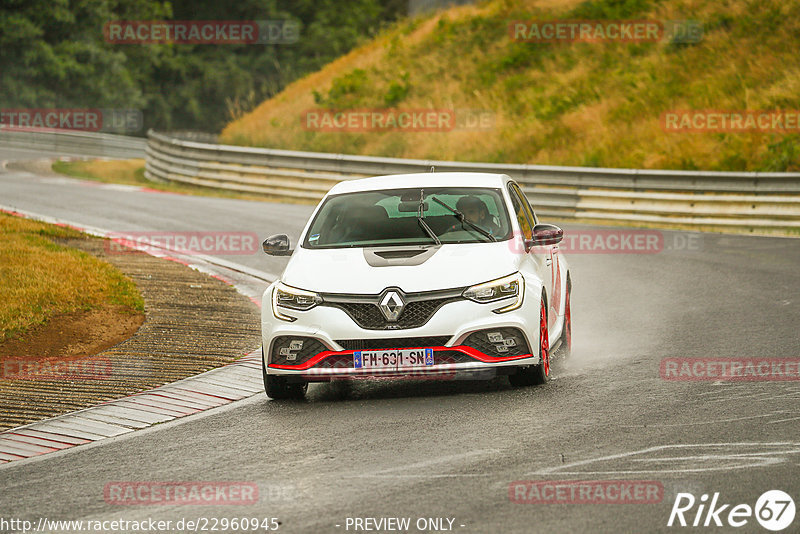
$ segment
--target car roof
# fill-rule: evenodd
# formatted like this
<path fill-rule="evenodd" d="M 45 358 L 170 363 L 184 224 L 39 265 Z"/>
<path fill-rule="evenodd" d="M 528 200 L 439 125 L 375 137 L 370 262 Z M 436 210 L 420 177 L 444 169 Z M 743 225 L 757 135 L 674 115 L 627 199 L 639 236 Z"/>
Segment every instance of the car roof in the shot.
<path fill-rule="evenodd" d="M 478 187 L 501 188 L 511 179 L 506 175 L 501 174 L 466 172 L 448 172 L 442 173 L 418 173 L 380 176 L 360 179 L 346 180 L 337 184 L 330 190 L 328 194 L 337 194 L 388 189 L 427 187 Z"/>

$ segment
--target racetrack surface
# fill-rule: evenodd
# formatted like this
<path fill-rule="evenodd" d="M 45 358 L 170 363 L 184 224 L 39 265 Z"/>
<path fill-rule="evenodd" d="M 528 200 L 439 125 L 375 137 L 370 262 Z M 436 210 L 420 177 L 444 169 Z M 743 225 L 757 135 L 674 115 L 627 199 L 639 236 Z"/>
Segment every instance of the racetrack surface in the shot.
<path fill-rule="evenodd" d="M 306 403 L 278 403 L 261 396 L 121 437 L 0 467 L 0 509 L 6 518 L 179 520 L 183 518 L 278 517 L 281 532 L 354 532 L 345 526 L 347 517 L 411 517 L 451 517 L 456 532 L 659 532 L 707 529 L 666 527 L 676 492 L 720 494 L 720 503 L 753 505 L 764 490 L 781 489 L 800 501 L 800 381 L 759 382 L 667 381 L 659 377 L 660 360 L 669 357 L 799 357 L 800 348 L 800 240 L 663 232 L 664 251 L 645 254 L 572 253 L 574 355 L 556 366 L 554 379 L 543 387 L 512 389 L 506 381 L 372 382 L 352 385 L 311 385 Z M 141 192 L 13 171 L 0 174 L 0 204 L 113 231 L 233 231 L 290 234 L 293 245 L 312 207 Z M 118 506 L 103 501 L 104 486 L 112 481 L 245 481 L 259 484 L 260 502 L 249 506 Z M 509 484 L 518 480 L 605 480 L 609 479 L 660 481 L 664 488 L 663 502 L 653 504 L 517 504 L 509 501 Z M 225 259 L 278 275 L 286 260 L 258 254 L 225 257 Z M 736 532 L 767 532 L 752 518 Z M 591 227 L 563 224 L 566 232 L 595 232 Z M 797 532 L 800 518 L 784 532 Z"/>

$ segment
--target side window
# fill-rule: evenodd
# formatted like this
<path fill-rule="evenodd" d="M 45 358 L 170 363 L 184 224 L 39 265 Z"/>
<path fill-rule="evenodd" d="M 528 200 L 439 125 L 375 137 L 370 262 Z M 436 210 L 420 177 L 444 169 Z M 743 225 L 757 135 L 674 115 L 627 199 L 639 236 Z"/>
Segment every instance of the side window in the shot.
<path fill-rule="evenodd" d="M 519 195 L 522 198 L 524 206 L 526 207 L 526 211 L 534 225 L 539 222 L 532 207 L 525 194 L 519 187 L 517 184 L 513 184 L 512 187 Z"/>
<path fill-rule="evenodd" d="M 523 235 L 525 239 L 532 239 L 533 237 L 532 231 L 533 225 L 531 222 L 533 219 L 529 212 L 531 211 L 527 207 L 527 203 L 519 196 L 520 194 L 518 190 L 514 185 L 510 185 L 509 188 L 513 208 Z"/>

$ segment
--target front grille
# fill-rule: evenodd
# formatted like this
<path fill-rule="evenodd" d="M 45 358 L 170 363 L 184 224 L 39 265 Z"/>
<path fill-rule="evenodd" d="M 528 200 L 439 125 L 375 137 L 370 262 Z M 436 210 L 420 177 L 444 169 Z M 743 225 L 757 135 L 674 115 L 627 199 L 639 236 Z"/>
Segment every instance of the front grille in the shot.
<path fill-rule="evenodd" d="M 354 368 L 353 357 L 350 353 L 345 355 L 332 355 L 326 358 L 317 364 L 315 368 L 329 369 L 338 368 Z"/>
<path fill-rule="evenodd" d="M 462 344 L 476 349 L 489 356 L 500 357 L 509 357 L 530 354 L 530 350 L 523 334 L 521 330 L 514 328 L 493 328 L 472 333 L 466 338 Z M 495 339 L 492 342 L 489 338 L 490 334 L 494 338 L 499 338 L 503 340 Z"/>
<path fill-rule="evenodd" d="M 358 326 L 364 329 L 375 330 L 390 330 L 416 328 L 425 325 L 438 310 L 444 305 L 465 299 L 462 295 L 465 288 L 457 288 L 411 293 L 406 293 L 396 287 L 388 287 L 378 294 L 338 294 L 330 293 L 321 295 L 323 301 L 321 305 L 333 307 L 343 310 Z M 380 308 L 380 303 L 389 297 L 388 302 L 397 305 L 397 299 L 389 294 L 393 292 L 403 302 L 404 306 L 396 321 L 387 320 Z"/>
<path fill-rule="evenodd" d="M 279 336 L 274 339 L 272 343 L 270 363 L 284 365 L 298 365 L 304 363 L 319 353 L 330 350 L 318 340 L 314 338 L 301 336 Z M 300 348 L 291 348 L 293 342 L 295 347 L 300 344 Z M 281 349 L 289 349 L 282 351 L 285 353 L 281 355 Z"/>
<path fill-rule="evenodd" d="M 448 364 L 465 363 L 473 362 L 477 361 L 470 356 L 459 351 L 453 350 L 447 351 L 439 351 L 434 353 L 435 357 L 435 363 L 438 365 Z"/>
<path fill-rule="evenodd" d="M 396 338 L 382 339 L 361 339 L 337 340 L 336 342 L 346 350 L 372 350 L 391 349 L 414 348 L 428 348 L 438 346 L 443 346 L 450 338 L 450 336 L 432 336 L 430 337 Z"/>
<path fill-rule="evenodd" d="M 407 302 L 398 320 L 393 322 L 387 321 L 377 304 L 364 302 L 327 302 L 324 304 L 344 310 L 361 328 L 374 330 L 391 329 L 404 329 L 420 327 L 426 324 L 438 309 L 448 303 L 464 299 L 460 296 L 442 298 Z"/>

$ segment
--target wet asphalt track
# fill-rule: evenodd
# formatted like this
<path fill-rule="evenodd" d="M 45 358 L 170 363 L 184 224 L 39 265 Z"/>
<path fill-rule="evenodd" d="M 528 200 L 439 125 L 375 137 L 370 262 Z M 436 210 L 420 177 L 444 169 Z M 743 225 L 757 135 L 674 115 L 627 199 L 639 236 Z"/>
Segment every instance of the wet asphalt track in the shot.
<path fill-rule="evenodd" d="M 276 403 L 261 394 L 230 406 L 92 445 L 0 467 L 0 514 L 5 518 L 176 520 L 203 517 L 278 517 L 281 532 L 346 532 L 347 517 L 410 517 L 413 533 L 417 518 L 452 518 L 455 532 L 678 532 L 710 529 L 666 527 L 676 492 L 720 494 L 720 503 L 753 505 L 765 490 L 782 489 L 800 505 L 800 382 L 674 382 L 659 378 L 660 361 L 667 357 L 799 357 L 800 348 L 800 240 L 664 232 L 665 251 L 654 254 L 574 254 L 569 257 L 573 275 L 574 355 L 556 365 L 554 379 L 544 387 L 512 390 L 504 381 L 359 383 L 350 388 L 314 384 L 305 403 Z M 296 239 L 311 207 L 114 190 L 65 179 L 42 178 L 19 172 L 0 173 L 0 204 L 116 231 L 254 231 L 261 237 L 284 230 Z M 222 480 L 256 482 L 261 492 L 258 504 L 247 506 L 119 506 L 105 503 L 102 490 L 109 481 L 178 481 Z M 658 504 L 516 504 L 509 501 L 509 483 L 519 480 L 605 480 L 609 479 L 660 481 L 665 498 Z M 286 261 L 258 254 L 225 258 L 268 272 L 279 273 Z M 710 528 L 715 532 L 767 532 L 751 517 L 743 528 Z M 692 250 L 675 250 L 690 236 L 694 239 Z M 0 159 L 20 156 L 17 150 L 0 152 Z M 800 532 L 800 516 L 785 532 Z M 565 223 L 566 232 L 592 229 Z"/>

